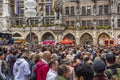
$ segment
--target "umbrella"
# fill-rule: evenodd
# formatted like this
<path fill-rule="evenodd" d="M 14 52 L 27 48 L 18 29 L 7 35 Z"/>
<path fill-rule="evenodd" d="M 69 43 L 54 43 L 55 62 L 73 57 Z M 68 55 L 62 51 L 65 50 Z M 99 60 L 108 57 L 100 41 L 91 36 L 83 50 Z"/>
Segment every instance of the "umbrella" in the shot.
<path fill-rule="evenodd" d="M 64 40 L 59 43 L 63 44 L 74 44 L 69 38 L 65 38 Z"/>

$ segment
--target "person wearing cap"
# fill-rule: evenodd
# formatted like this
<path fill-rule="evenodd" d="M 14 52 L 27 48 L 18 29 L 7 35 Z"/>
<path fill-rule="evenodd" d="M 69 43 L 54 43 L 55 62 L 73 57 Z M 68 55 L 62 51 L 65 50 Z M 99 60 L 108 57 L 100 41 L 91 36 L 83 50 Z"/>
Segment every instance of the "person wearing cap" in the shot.
<path fill-rule="evenodd" d="M 5 75 L 3 71 L 3 66 L 4 54 L 1 50 L 0 53 L 0 80 L 5 80 L 6 79 Z"/>
<path fill-rule="evenodd" d="M 17 59 L 13 67 L 13 70 L 14 80 L 29 80 L 29 77 L 27 76 L 30 76 L 31 71 L 30 73 L 29 63 L 27 61 L 28 57 L 28 53 L 23 53 L 20 58 Z"/>
<path fill-rule="evenodd" d="M 106 76 L 104 72 L 106 70 L 106 66 L 104 62 L 100 59 L 96 59 L 96 61 L 95 59 L 93 63 L 93 67 L 95 74 L 93 80 L 108 80 L 107 74 Z"/>

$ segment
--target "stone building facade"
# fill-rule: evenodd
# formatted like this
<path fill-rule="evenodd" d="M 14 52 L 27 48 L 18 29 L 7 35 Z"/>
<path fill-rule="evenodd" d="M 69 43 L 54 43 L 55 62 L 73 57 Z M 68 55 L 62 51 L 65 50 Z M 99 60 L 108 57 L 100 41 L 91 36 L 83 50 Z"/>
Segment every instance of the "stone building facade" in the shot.
<path fill-rule="evenodd" d="M 52 0 L 40 0 L 40 2 L 38 2 L 38 6 L 39 5 L 37 9 L 39 13 L 38 14 L 39 17 L 37 17 L 31 20 L 32 26 L 32 42 L 40 42 L 46 40 L 54 40 L 57 42 L 59 42 L 65 38 L 69 38 L 75 42 L 77 44 L 84 44 L 101 45 L 105 42 L 103 41 L 109 39 L 114 39 L 116 44 L 120 43 L 119 42 L 120 34 L 120 4 L 119 0 L 98 0 L 95 2 L 91 0 L 79 0 L 79 3 L 73 0 L 62 0 L 61 5 L 61 11 L 59 12 L 60 18 L 58 21 L 57 18 L 57 16 L 58 12 L 51 12 L 50 7 L 50 1 Z M 30 29 L 29 25 L 26 26 L 27 21 L 24 16 L 24 4 L 23 6 L 24 0 L 19 0 L 19 14 L 17 14 L 17 15 L 11 12 L 11 11 L 13 8 L 12 4 L 14 4 L 14 2 L 10 2 L 6 5 L 5 3 L 2 4 L 7 6 L 5 7 L 8 7 L 6 12 L 9 14 L 5 14 L 4 12 L 4 15 L 6 15 L 8 19 L 7 25 L 5 25 L 7 31 L 8 31 L 13 34 L 13 37 L 18 40 L 25 40 L 29 42 L 30 34 Z M 56 24 L 55 25 L 56 21 L 60 24 Z M 3 13 L 6 9 L 4 9 L 3 7 Z M 8 6 L 10 6 L 11 9 L 10 10 Z M 15 26 L 13 28 L 13 24 L 17 26 Z M 12 26 L 10 26 L 8 25 L 12 24 Z M 22 23 L 22 27 L 20 26 Z M 76 24 L 79 23 L 79 25 Z M 10 18 L 10 22 L 9 20 Z"/>

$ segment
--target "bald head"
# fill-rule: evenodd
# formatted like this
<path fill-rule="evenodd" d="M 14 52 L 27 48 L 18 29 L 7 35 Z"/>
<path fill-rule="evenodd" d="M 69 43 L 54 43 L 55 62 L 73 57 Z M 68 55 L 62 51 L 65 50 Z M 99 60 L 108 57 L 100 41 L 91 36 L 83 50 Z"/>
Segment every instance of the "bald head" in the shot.
<path fill-rule="evenodd" d="M 51 58 L 51 52 L 50 51 L 47 51 L 43 52 L 43 59 L 44 59 L 48 62 Z"/>

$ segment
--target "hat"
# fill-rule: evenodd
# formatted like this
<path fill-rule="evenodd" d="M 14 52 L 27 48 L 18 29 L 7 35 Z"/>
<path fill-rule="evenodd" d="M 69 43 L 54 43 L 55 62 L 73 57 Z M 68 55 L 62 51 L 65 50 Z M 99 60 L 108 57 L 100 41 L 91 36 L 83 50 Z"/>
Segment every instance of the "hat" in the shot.
<path fill-rule="evenodd" d="M 98 59 L 94 61 L 93 64 L 93 68 L 96 73 L 101 73 L 105 71 L 106 67 L 105 63 L 100 59 Z"/>
<path fill-rule="evenodd" d="M 0 56 L 2 56 L 4 54 L 1 50 L 0 52 Z"/>

